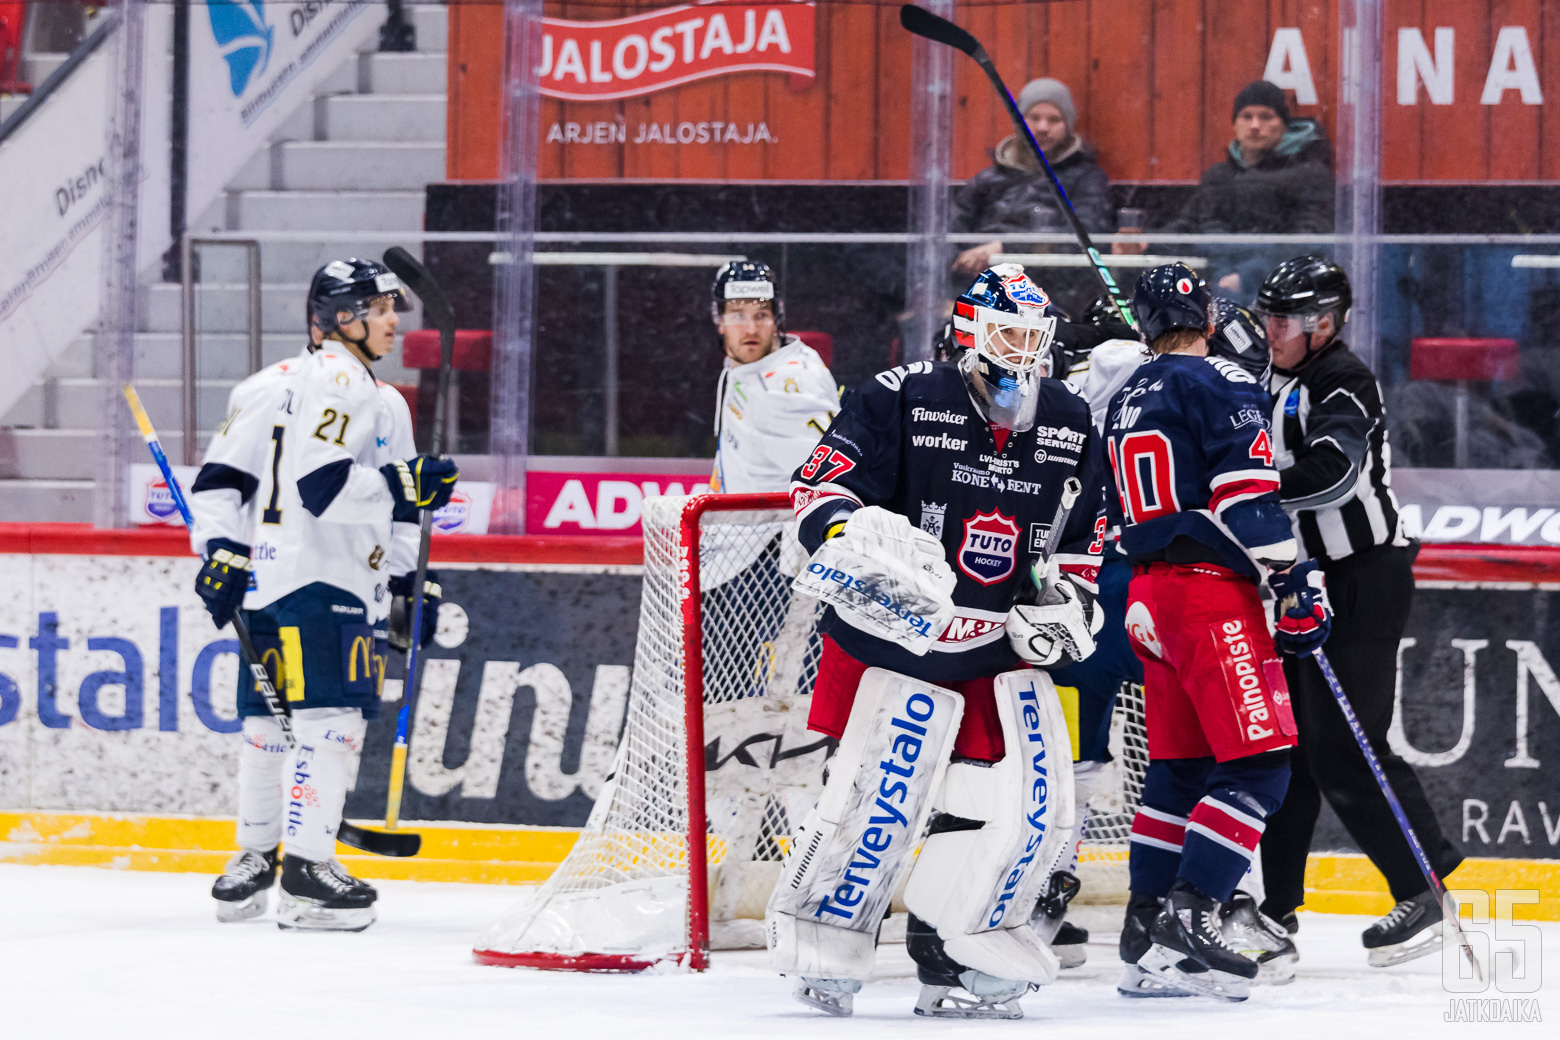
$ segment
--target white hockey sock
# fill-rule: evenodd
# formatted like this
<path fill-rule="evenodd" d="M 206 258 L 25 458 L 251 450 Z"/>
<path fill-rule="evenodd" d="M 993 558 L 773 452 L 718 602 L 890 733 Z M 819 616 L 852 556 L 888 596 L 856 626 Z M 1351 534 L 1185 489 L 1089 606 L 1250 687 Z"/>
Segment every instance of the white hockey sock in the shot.
<path fill-rule="evenodd" d="M 285 783 L 284 839 L 287 854 L 310 860 L 328 860 L 334 856 L 336 836 L 342 817 L 349 776 L 362 747 L 366 724 L 359 709 L 351 708 L 300 709 L 293 713 L 293 725 L 298 744 Z"/>
<path fill-rule="evenodd" d="M 286 743 L 280 725 L 270 716 L 244 718 L 242 728 L 242 745 L 239 759 L 237 844 L 241 848 L 263 853 L 274 849 L 281 839 L 284 801 L 282 783 L 283 769 L 288 759 Z"/>

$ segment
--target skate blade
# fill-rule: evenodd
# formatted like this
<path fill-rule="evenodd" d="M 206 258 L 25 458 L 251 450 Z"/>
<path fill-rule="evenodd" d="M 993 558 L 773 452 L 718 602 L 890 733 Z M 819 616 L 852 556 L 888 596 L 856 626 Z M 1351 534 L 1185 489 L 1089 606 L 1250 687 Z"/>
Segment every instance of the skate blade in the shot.
<path fill-rule="evenodd" d="M 1156 944 L 1139 959 L 1138 966 L 1162 982 L 1193 994 L 1229 1002 L 1240 1002 L 1249 998 L 1249 980 L 1224 972 L 1209 970 L 1198 972 L 1183 971 L 1178 965 L 1186 959 L 1183 954 Z"/>
<path fill-rule="evenodd" d="M 1052 952 L 1057 956 L 1061 970 L 1082 967 L 1087 961 L 1087 953 L 1084 944 L 1067 944 L 1052 947 Z"/>
<path fill-rule="evenodd" d="M 1299 959 L 1298 953 L 1280 955 L 1264 961 L 1258 957 L 1259 970 L 1258 975 L 1252 984 L 1269 985 L 1285 985 L 1294 981 L 1296 973 L 1296 965 Z"/>
<path fill-rule="evenodd" d="M 1166 984 L 1155 976 L 1145 971 L 1136 964 L 1124 964 L 1122 973 L 1117 985 L 1118 994 L 1132 998 L 1183 998 L 1197 995 L 1190 991 L 1174 988 Z"/>
<path fill-rule="evenodd" d="M 374 907 L 343 909 L 329 909 L 307 901 L 297 899 L 284 894 L 279 901 L 277 909 L 277 924 L 279 929 L 288 930 L 361 932 L 375 922 L 378 916 Z"/>
<path fill-rule="evenodd" d="M 1024 1016 L 1017 996 L 1002 1000 L 978 997 L 954 990 L 950 987 L 924 985 L 914 1010 L 917 1015 L 928 1017 L 963 1019 L 992 1019 L 1015 1020 Z"/>
<path fill-rule="evenodd" d="M 798 982 L 793 991 L 793 997 L 802 1004 L 831 1016 L 845 1018 L 853 1014 L 853 994 L 839 991 L 822 991 L 808 985 L 804 982 Z"/>
<path fill-rule="evenodd" d="M 1413 936 L 1404 943 L 1368 950 L 1368 964 L 1373 967 L 1386 967 L 1411 961 L 1438 951 L 1441 947 L 1441 938 L 1445 921 L 1439 921 Z"/>
<path fill-rule="evenodd" d="M 216 900 L 216 917 L 219 923 L 234 923 L 250 920 L 264 915 L 268 908 L 267 892 L 262 890 L 245 900 L 239 901 L 230 901 Z"/>

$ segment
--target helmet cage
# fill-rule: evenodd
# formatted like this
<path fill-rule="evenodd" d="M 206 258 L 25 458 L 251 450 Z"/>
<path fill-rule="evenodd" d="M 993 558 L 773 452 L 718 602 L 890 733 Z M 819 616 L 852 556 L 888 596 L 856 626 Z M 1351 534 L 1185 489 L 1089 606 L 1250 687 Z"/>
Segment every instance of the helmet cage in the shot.
<path fill-rule="evenodd" d="M 957 345 L 971 350 L 994 365 L 1020 375 L 1040 370 L 1042 376 L 1050 375 L 1051 347 L 1057 325 L 1057 318 L 1044 316 L 1038 308 L 1022 308 L 1016 313 L 978 305 L 961 300 L 956 303 L 953 317 L 954 339 Z"/>

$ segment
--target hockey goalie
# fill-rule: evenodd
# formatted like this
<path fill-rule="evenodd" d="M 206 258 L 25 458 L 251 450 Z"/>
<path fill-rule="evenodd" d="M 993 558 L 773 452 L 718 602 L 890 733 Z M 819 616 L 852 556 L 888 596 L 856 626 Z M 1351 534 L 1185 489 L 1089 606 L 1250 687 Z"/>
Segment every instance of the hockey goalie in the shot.
<path fill-rule="evenodd" d="M 766 937 L 774 967 L 793 980 L 798 1000 L 825 1012 L 845 1016 L 873 967 L 877 934 L 900 882 L 910 917 L 906 942 L 923 986 L 915 1011 L 930 1016 L 1018 1018 L 1023 993 L 1054 980 L 1060 963 L 1050 944 L 1071 893 L 1074 815 L 1070 744 L 1062 709 L 1044 668 L 1089 656 L 1100 623 L 1093 596 L 1104 534 L 1102 457 L 1087 402 L 1048 372 L 1056 321 L 1046 296 L 1015 264 L 986 270 L 955 304 L 956 361 L 918 363 L 884 372 L 855 389 L 791 486 L 801 543 L 812 555 L 795 588 L 824 601 L 823 646 L 808 727 L 839 739 L 818 804 L 796 833 L 766 914 Z"/>

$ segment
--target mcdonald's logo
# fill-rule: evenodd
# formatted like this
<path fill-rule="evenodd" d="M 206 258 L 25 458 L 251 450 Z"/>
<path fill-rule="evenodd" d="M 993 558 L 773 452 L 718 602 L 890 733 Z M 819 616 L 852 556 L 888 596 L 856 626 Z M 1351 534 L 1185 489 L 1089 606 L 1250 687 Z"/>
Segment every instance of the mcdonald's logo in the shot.
<path fill-rule="evenodd" d="M 347 667 L 347 680 L 349 684 L 359 683 L 359 663 L 361 659 L 362 679 L 372 681 L 375 675 L 377 662 L 382 682 L 383 659 L 374 654 L 373 640 L 371 636 L 353 636 L 349 645 Z"/>

